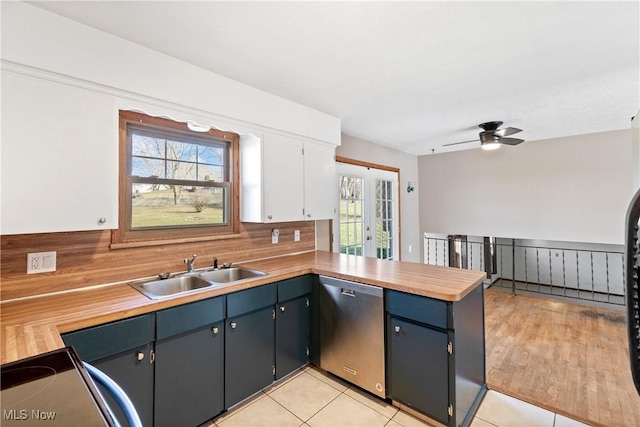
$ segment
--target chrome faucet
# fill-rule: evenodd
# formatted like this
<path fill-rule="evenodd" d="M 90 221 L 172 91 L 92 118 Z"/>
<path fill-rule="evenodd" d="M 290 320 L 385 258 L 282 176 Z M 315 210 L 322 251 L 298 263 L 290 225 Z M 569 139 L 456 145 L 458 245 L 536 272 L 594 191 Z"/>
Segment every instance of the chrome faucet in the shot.
<path fill-rule="evenodd" d="M 218 269 L 218 261 L 217 257 L 214 257 L 213 260 L 213 269 L 216 270 Z"/>
<path fill-rule="evenodd" d="M 193 255 L 190 261 L 188 258 L 186 258 L 184 259 L 184 263 L 187 267 L 187 272 L 193 272 L 194 270 L 195 261 L 197 256 L 198 255 L 194 254 Z"/>

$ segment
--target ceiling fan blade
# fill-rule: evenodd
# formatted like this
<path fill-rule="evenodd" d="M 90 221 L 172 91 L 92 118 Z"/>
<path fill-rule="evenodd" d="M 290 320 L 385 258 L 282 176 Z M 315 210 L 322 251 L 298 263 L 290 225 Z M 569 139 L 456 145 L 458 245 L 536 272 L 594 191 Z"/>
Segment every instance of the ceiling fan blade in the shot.
<path fill-rule="evenodd" d="M 500 143 L 513 146 L 517 145 L 523 142 L 524 142 L 524 140 L 515 138 L 502 138 L 501 140 L 500 138 Z"/>
<path fill-rule="evenodd" d="M 480 141 L 479 139 L 474 139 L 476 140 L 463 141 L 454 143 L 444 144 L 443 143 L 443 147 L 456 145 L 468 143 Z"/>
<path fill-rule="evenodd" d="M 509 127 L 501 129 L 495 131 L 494 134 L 503 137 L 517 133 L 521 132 L 523 130 L 516 128 L 512 127 Z"/>

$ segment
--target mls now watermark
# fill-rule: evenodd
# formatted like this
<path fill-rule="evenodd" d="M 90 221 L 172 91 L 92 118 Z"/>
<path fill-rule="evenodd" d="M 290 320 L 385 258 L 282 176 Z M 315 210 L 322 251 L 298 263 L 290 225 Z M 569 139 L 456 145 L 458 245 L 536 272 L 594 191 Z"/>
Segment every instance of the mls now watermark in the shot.
<path fill-rule="evenodd" d="M 28 410 L 24 409 L 20 410 L 16 409 L 9 410 L 3 410 L 3 420 L 14 420 L 18 421 L 29 420 L 34 420 L 49 421 L 54 420 L 56 416 L 56 412 L 52 411 L 44 411 L 37 409 Z"/>

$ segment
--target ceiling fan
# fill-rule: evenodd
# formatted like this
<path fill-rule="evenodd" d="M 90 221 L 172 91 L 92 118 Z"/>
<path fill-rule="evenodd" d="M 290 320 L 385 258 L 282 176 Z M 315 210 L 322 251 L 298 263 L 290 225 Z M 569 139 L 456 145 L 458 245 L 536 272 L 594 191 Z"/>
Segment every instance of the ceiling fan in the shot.
<path fill-rule="evenodd" d="M 486 150 L 493 150 L 499 148 L 502 144 L 515 146 L 525 141 L 524 140 L 515 138 L 506 138 L 506 136 L 512 135 L 522 131 L 520 128 L 508 127 L 501 129 L 497 129 L 504 123 L 501 121 L 492 121 L 479 124 L 479 127 L 483 129 L 483 131 L 479 133 L 479 139 L 446 144 L 442 146 L 449 146 L 474 142 L 479 140 L 481 143 L 481 147 Z"/>

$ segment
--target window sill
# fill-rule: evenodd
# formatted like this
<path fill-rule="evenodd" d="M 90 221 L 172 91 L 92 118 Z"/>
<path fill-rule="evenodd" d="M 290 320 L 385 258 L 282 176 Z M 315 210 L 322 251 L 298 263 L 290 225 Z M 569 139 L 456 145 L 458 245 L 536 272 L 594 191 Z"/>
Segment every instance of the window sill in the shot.
<path fill-rule="evenodd" d="M 166 245 L 200 242 L 223 240 L 241 238 L 243 234 L 235 233 L 233 234 L 228 234 L 212 236 L 191 237 L 170 239 L 158 240 L 136 241 L 131 242 L 115 243 L 110 243 L 110 249 L 123 249 L 143 247 L 148 247 Z"/>

